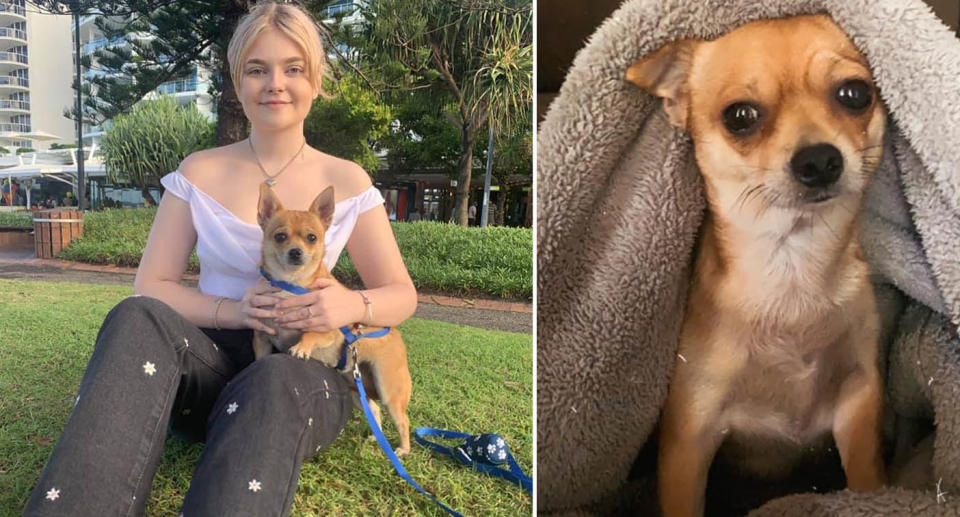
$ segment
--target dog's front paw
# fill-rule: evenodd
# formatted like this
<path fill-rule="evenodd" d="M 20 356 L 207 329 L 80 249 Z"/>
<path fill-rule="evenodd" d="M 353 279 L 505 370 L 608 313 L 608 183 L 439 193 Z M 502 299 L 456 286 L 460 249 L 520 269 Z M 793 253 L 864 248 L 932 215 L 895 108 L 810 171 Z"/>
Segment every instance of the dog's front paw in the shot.
<path fill-rule="evenodd" d="M 310 358 L 313 347 L 309 346 L 306 346 L 302 343 L 298 343 L 300 344 L 295 345 L 288 349 L 288 353 L 293 356 L 299 358 L 304 359 L 308 359 Z"/>
<path fill-rule="evenodd" d="M 396 456 L 401 457 L 406 456 L 410 451 L 409 447 L 398 447 L 395 451 Z"/>

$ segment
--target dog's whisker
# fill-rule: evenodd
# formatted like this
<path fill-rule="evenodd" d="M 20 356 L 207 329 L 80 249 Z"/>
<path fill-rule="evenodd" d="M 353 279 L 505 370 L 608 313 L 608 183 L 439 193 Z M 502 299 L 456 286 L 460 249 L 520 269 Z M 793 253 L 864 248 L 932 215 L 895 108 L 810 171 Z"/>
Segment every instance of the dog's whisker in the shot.
<path fill-rule="evenodd" d="M 752 197 L 756 197 L 761 195 L 765 192 L 766 188 L 764 184 L 760 184 L 750 192 L 747 197 L 749 199 Z"/>
<path fill-rule="evenodd" d="M 763 196 L 760 198 L 761 204 L 760 208 L 757 212 L 755 216 L 756 219 L 760 219 L 770 205 L 770 197 L 766 191 Z"/>
<path fill-rule="evenodd" d="M 738 197 L 734 204 L 733 208 L 739 204 L 739 208 L 736 210 L 742 210 L 745 205 L 751 198 L 753 196 L 764 189 L 765 185 L 762 183 L 749 187 L 745 188 Z"/>
<path fill-rule="evenodd" d="M 750 189 L 751 188 L 749 185 L 743 189 L 737 197 L 734 202 L 731 206 L 730 211 L 734 211 L 735 207 L 743 200 L 746 194 Z"/>
<path fill-rule="evenodd" d="M 763 202 L 766 198 L 767 197 L 766 193 L 767 191 L 768 190 L 764 189 L 763 190 L 758 192 L 757 196 L 760 201 L 760 205 L 761 211 L 763 208 Z M 753 217 L 757 217 L 756 215 Z"/>
<path fill-rule="evenodd" d="M 756 216 L 757 220 L 758 219 L 763 216 L 767 211 L 775 202 L 779 200 L 780 196 L 780 192 L 773 192 L 773 196 L 770 196 L 770 191 L 765 190 L 762 200 L 764 202 L 761 207 Z"/>
<path fill-rule="evenodd" d="M 821 213 L 817 212 L 816 213 L 819 217 L 830 233 L 838 240 L 842 239 L 841 238 L 833 229 L 829 224 L 826 219 Z"/>
<path fill-rule="evenodd" d="M 851 215 L 855 215 L 855 211 L 854 213 L 849 207 L 847 207 L 845 203 L 837 203 L 837 206 Z"/>
<path fill-rule="evenodd" d="M 754 171 L 768 172 L 772 172 L 774 170 L 769 168 L 765 167 L 745 165 L 728 165 L 729 168 L 733 168 L 737 170 Z"/>

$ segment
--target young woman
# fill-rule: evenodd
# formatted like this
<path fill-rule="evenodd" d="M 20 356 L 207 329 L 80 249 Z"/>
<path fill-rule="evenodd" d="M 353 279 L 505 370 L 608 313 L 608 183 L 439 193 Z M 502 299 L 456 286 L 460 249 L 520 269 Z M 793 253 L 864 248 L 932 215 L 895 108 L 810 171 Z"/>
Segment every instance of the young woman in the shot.
<path fill-rule="evenodd" d="M 302 462 L 320 452 L 337 438 L 353 408 L 348 385 L 338 373 L 320 363 L 277 353 L 253 362 L 252 329 L 272 332 L 259 318 L 276 317 L 285 327 L 322 332 L 355 322 L 380 326 L 396 326 L 416 311 L 416 292 L 400 256 L 380 195 L 363 169 L 355 164 L 319 152 L 304 143 L 303 124 L 313 100 L 321 93 L 324 53 L 315 23 L 299 7 L 263 2 L 241 20 L 228 48 L 231 75 L 251 129 L 250 138 L 227 146 L 194 153 L 162 181 L 167 191 L 159 206 L 135 281 L 136 295 L 121 302 L 106 317 L 80 388 L 75 408 L 28 502 L 24 515 L 142 515 L 167 432 L 206 443 L 181 509 L 184 517 L 289 515 Z M 310 286 L 312 292 L 276 303 L 275 290 L 258 277 L 262 233 L 256 222 L 259 184 L 268 181 L 287 208 L 304 210 L 326 186 L 334 186 L 337 201 L 333 222 L 326 235 L 325 263 L 331 270 L 345 245 L 367 289 L 358 293 L 329 280 Z M 196 290 L 179 283 L 194 245 L 200 260 L 200 280 Z"/>

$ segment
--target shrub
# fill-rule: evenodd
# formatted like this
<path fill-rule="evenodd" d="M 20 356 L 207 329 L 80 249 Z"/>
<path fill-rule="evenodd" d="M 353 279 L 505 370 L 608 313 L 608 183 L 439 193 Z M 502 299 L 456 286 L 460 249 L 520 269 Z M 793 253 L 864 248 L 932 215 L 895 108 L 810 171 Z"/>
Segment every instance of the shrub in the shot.
<path fill-rule="evenodd" d="M 32 214 L 29 212 L 0 212 L 0 226 L 5 226 L 27 228 L 32 228 L 33 224 L 32 219 Z"/>
<path fill-rule="evenodd" d="M 147 203 L 156 204 L 147 188 L 159 186 L 159 177 L 177 168 L 182 160 L 191 152 L 213 146 L 214 126 L 193 104 L 186 108 L 180 107 L 173 98 L 164 95 L 160 99 L 143 102 L 134 107 L 131 113 L 115 117 L 111 128 L 107 130 L 102 142 L 104 161 L 110 182 L 129 182 L 139 187 Z"/>
<path fill-rule="evenodd" d="M 532 230 L 524 228 L 494 227 L 482 228 L 432 222 L 396 222 L 391 224 L 405 263 L 415 284 L 420 289 L 459 295 L 483 295 L 528 300 L 532 298 Z M 138 208 L 90 212 L 86 215 L 84 236 L 74 241 L 59 257 L 67 260 L 134 267 L 138 265 L 156 208 Z M 348 254 L 344 252 L 333 272 L 341 281 L 356 286 L 360 279 Z M 194 252 L 189 261 L 191 272 L 198 272 L 199 265 Z"/>

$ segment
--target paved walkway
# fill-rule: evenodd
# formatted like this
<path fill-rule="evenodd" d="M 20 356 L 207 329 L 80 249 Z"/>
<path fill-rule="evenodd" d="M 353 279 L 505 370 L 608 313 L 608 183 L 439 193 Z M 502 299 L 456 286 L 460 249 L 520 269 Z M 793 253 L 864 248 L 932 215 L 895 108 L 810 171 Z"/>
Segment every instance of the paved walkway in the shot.
<path fill-rule="evenodd" d="M 522 333 L 532 333 L 532 308 L 530 304 L 497 300 L 461 298 L 421 293 L 415 317 L 439 320 L 476 327 Z M 0 279 L 18 279 L 102 284 L 131 285 L 136 269 L 107 266 L 99 266 L 59 260 L 36 259 L 32 251 L 0 251 Z M 186 275 L 183 282 L 188 285 L 196 285 L 196 275 Z"/>

